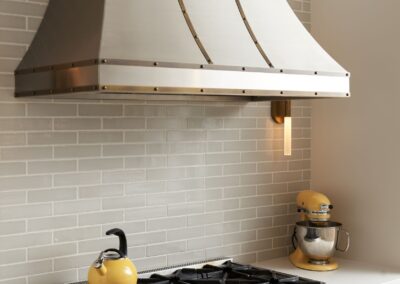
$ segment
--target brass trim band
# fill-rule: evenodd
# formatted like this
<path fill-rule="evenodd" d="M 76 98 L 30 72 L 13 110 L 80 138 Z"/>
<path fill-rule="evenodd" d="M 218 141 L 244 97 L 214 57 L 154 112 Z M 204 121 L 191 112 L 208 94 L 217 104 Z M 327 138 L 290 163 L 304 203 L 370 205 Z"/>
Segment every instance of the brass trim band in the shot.
<path fill-rule="evenodd" d="M 205 58 L 208 63 L 209 64 L 213 64 L 212 60 L 208 54 L 199 37 L 190 18 L 185 6 L 184 1 L 185 0 L 178 0 L 179 4 L 186 22 L 201 52 Z"/>
<path fill-rule="evenodd" d="M 232 66 L 208 64 L 203 65 L 201 64 L 179 63 L 169 62 L 159 62 L 139 60 L 104 59 L 93 59 L 71 63 L 62 64 L 50 66 L 45 66 L 34 68 L 17 70 L 14 75 L 20 75 L 33 73 L 46 72 L 56 70 L 61 70 L 73 68 L 105 64 L 106 65 L 136 66 L 147 67 L 172 68 L 195 69 L 213 70 L 232 71 L 252 72 L 271 73 L 296 74 L 303 75 L 329 76 L 348 77 L 351 75 L 347 73 L 329 72 L 320 71 L 322 72 L 298 70 L 268 68 L 252 67 Z"/>
<path fill-rule="evenodd" d="M 269 58 L 265 52 L 262 47 L 259 43 L 256 36 L 251 27 L 247 19 L 243 8 L 241 4 L 240 0 L 235 0 L 241 16 L 244 23 L 253 41 L 261 55 L 269 66 L 269 67 L 274 68 L 274 66 Z"/>

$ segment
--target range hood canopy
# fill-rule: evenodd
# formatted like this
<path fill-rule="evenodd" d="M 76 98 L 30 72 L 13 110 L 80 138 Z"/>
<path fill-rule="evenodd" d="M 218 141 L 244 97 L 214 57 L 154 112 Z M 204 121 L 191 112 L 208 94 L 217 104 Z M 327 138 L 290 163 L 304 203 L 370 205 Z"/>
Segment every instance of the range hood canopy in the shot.
<path fill-rule="evenodd" d="M 171 98 L 190 95 L 201 99 L 205 97 L 255 99 L 337 97 L 349 96 L 349 73 L 344 69 L 324 51 L 303 26 L 285 0 L 50 0 L 44 19 L 29 49 L 16 71 L 16 96 L 51 96 L 63 98 L 82 98 L 105 99 L 136 98 L 142 95 L 167 95 Z"/>

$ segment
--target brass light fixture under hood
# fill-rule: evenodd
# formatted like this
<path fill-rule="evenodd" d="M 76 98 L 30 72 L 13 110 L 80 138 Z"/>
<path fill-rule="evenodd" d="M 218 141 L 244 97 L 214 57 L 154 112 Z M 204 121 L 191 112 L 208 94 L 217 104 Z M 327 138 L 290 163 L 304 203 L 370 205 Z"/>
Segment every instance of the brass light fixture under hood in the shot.
<path fill-rule="evenodd" d="M 56 98 L 119 99 L 169 99 L 228 100 L 235 99 L 246 100 L 295 99 L 349 96 L 349 73 L 331 58 L 318 44 L 303 26 L 285 0 L 63 0 L 50 0 L 44 19 L 30 47 L 15 73 L 16 96 L 52 96 Z"/>
<path fill-rule="evenodd" d="M 291 105 L 291 100 L 286 100 L 284 101 L 271 101 L 271 115 L 274 122 L 278 124 L 284 124 L 284 156 L 292 156 L 292 128 Z"/>

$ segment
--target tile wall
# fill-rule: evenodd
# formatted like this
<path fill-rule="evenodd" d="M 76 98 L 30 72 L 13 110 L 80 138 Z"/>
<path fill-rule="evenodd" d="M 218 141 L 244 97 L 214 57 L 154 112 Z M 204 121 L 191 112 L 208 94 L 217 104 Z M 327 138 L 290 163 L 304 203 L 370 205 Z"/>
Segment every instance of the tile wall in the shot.
<path fill-rule="evenodd" d="M 249 263 L 288 254 L 290 227 L 295 219 L 293 202 L 297 191 L 308 188 L 310 176 L 310 124 L 311 108 L 308 102 L 300 101 L 294 102 L 294 155 L 288 159 L 283 156 L 282 128 L 271 123 L 269 103 L 198 103 L 189 101 L 184 103 L 133 101 L 116 102 L 60 101 L 13 98 L 13 72 L 35 33 L 46 7 L 47 0 L 0 0 L 0 284 L 52 284 L 72 282 L 86 278 L 87 267 L 104 248 L 117 246 L 116 238 L 104 238 L 105 231 L 114 227 L 124 228 L 128 236 L 130 256 L 141 270 L 231 255 L 238 261 Z M 309 29 L 310 13 L 310 0 L 292 0 L 291 4 Z"/>

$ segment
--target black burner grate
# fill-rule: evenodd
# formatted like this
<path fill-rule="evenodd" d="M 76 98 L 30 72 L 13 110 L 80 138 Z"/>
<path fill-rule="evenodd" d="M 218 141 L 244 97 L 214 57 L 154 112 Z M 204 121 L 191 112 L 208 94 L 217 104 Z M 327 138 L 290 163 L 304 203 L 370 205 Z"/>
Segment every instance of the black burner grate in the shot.
<path fill-rule="evenodd" d="M 275 284 L 279 283 L 286 284 L 323 284 L 323 282 L 307 279 L 300 277 L 265 269 L 258 268 L 246 265 L 238 264 L 229 261 L 220 266 L 215 266 L 207 265 L 200 269 L 180 269 L 169 275 L 164 275 L 154 274 L 149 278 L 140 278 L 137 284 Z M 77 284 L 84 284 L 87 282 L 74 283 Z"/>

